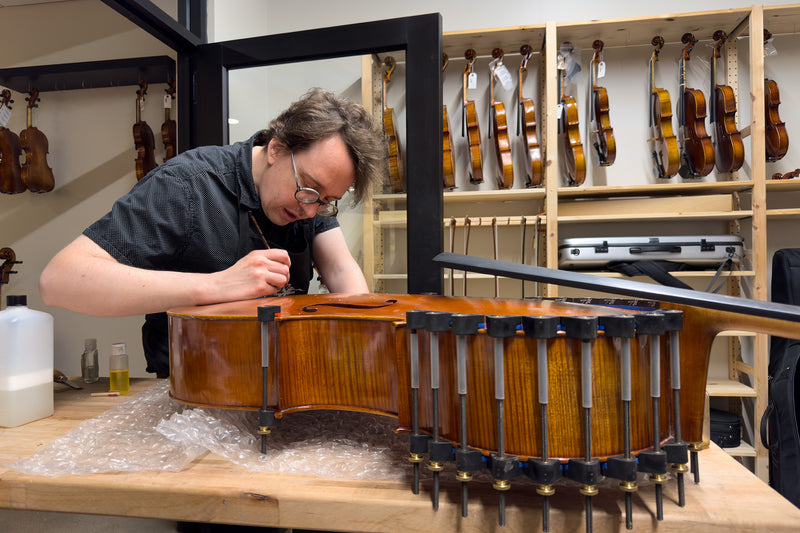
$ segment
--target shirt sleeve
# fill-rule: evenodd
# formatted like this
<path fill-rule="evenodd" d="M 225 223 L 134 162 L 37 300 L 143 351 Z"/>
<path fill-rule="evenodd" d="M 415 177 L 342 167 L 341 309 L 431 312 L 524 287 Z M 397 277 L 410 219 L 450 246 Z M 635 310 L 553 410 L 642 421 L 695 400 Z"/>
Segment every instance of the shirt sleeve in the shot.
<path fill-rule="evenodd" d="M 191 197 L 185 179 L 171 174 L 168 169 L 160 169 L 146 179 L 137 183 L 130 192 L 115 202 L 110 212 L 86 229 L 84 234 L 95 242 L 121 263 L 141 268 L 162 269 L 166 268 L 182 255 L 192 230 Z"/>

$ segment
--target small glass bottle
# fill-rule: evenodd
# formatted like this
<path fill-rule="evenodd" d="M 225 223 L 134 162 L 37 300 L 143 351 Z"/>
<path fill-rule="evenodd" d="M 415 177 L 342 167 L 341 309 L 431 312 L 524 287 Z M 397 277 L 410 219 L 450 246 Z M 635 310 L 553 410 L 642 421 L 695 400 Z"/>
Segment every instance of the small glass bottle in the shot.
<path fill-rule="evenodd" d="M 128 360 L 125 343 L 114 343 L 111 348 L 111 353 L 109 361 L 110 377 L 110 391 L 117 391 L 121 394 L 129 394 L 129 375 Z"/>
<path fill-rule="evenodd" d="M 81 357 L 81 363 L 82 377 L 85 384 L 98 382 L 99 374 L 97 340 L 93 338 L 85 339 L 85 346 L 84 351 Z"/>

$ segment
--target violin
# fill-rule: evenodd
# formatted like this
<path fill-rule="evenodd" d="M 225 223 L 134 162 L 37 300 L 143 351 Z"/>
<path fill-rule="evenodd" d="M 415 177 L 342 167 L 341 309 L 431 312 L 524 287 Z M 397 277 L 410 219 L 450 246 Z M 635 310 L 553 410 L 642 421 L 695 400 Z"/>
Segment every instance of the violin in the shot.
<path fill-rule="evenodd" d="M 690 58 L 690 54 L 697 40 L 691 33 L 685 33 L 681 40 L 685 46 L 681 55 L 679 76 L 681 93 L 679 124 L 682 130 L 682 165 L 679 171 L 680 175 L 685 178 L 696 178 L 708 175 L 714 167 L 715 161 L 713 144 L 705 129 L 706 101 L 702 91 L 686 87 L 686 79 L 685 64 Z"/>
<path fill-rule="evenodd" d="M 505 107 L 503 102 L 495 98 L 495 91 L 496 69 L 501 66 L 504 55 L 503 49 L 495 48 L 492 52 L 493 60 L 490 64 L 490 98 L 491 102 L 490 113 L 496 158 L 498 166 L 497 181 L 499 188 L 509 188 L 513 186 L 513 163 Z"/>
<path fill-rule="evenodd" d="M 403 165 L 397 132 L 395 125 L 394 110 L 387 105 L 387 86 L 390 81 L 391 76 L 396 66 L 394 58 L 390 56 L 386 56 L 383 61 L 384 65 L 387 67 L 383 78 L 382 92 L 383 106 L 383 119 L 384 133 L 388 147 L 389 174 L 393 192 L 399 193 L 405 190 Z"/>
<path fill-rule="evenodd" d="M 536 112 L 533 100 L 522 96 L 522 89 L 523 73 L 527 70 L 527 65 L 532 53 L 531 47 L 526 44 L 519 49 L 522 56 L 518 74 L 518 111 L 517 134 L 522 136 L 524 147 L 524 158 L 526 162 L 525 173 L 525 186 L 536 186 L 541 184 L 543 172 L 541 151 L 536 128 Z"/>
<path fill-rule="evenodd" d="M 28 189 L 22 178 L 20 161 L 21 149 L 20 139 L 17 135 L 6 127 L 0 126 L 0 192 L 10 194 L 15 194 L 23 192 Z M 1 92 L 2 98 L 0 105 L 10 108 L 9 104 L 12 103 L 10 90 L 6 89 Z"/>
<path fill-rule="evenodd" d="M 616 152 L 616 143 L 610 123 L 608 94 L 606 89 L 597 85 L 598 72 L 602 59 L 602 51 L 605 44 L 600 40 L 595 40 L 593 44 L 594 51 L 592 61 L 592 81 L 590 105 L 591 105 L 590 114 L 593 124 L 592 130 L 595 135 L 594 147 L 597 153 L 600 166 L 609 166 L 614 163 Z"/>
<path fill-rule="evenodd" d="M 454 151 L 453 140 L 450 132 L 449 121 L 446 104 L 443 104 L 442 109 L 443 139 L 443 184 L 445 188 L 451 189 L 455 188 L 454 155 Z M 443 63 L 442 72 L 445 71 L 449 63 L 449 59 L 447 54 L 443 54 L 442 59 Z"/>
<path fill-rule="evenodd" d="M 744 145 L 741 135 L 736 126 L 736 104 L 734 92 L 730 86 L 717 84 L 717 61 L 721 54 L 721 49 L 728 37 L 724 31 L 718 29 L 713 35 L 713 39 L 717 42 L 711 62 L 711 91 L 714 96 L 710 103 L 710 118 L 715 127 L 715 156 L 716 166 L 719 172 L 733 172 L 741 168 L 744 160 Z"/>
<path fill-rule="evenodd" d="M 49 144 L 45 134 L 32 125 L 32 111 L 37 105 L 39 91 L 33 87 L 27 100 L 27 128 L 20 133 L 21 148 L 26 152 L 26 160 L 22 167 L 22 178 L 28 189 L 34 192 L 48 192 L 53 190 L 55 183 L 52 170 L 47 163 L 47 154 L 49 150 Z"/>
<path fill-rule="evenodd" d="M 567 177 L 568 181 L 571 185 L 580 185 L 585 181 L 586 165 L 580 134 L 579 114 L 575 98 L 564 93 L 564 80 L 566 76 L 564 66 L 559 64 L 560 72 L 560 82 L 559 86 L 561 109 L 561 114 L 559 123 L 561 140 L 564 147 Z"/>
<path fill-rule="evenodd" d="M 136 122 L 133 127 L 133 133 L 137 155 L 135 165 L 137 181 L 140 180 L 148 173 L 157 166 L 155 161 L 154 150 L 155 144 L 153 132 L 148 124 L 141 119 L 141 112 L 143 108 L 147 89 L 147 81 L 140 81 L 137 92 L 136 107 Z"/>
<path fill-rule="evenodd" d="M 654 149 L 652 153 L 656 168 L 658 178 L 665 179 L 670 178 L 678 172 L 680 161 L 680 156 L 676 138 L 673 132 L 672 123 L 671 102 L 668 90 L 655 87 L 655 64 L 658 60 L 660 51 L 664 43 L 663 37 L 657 36 L 652 39 L 651 43 L 654 47 L 649 64 L 651 102 L 650 113 L 650 124 L 653 134 L 651 139 L 654 143 Z"/>
<path fill-rule="evenodd" d="M 780 103 L 780 96 L 778 86 L 776 82 L 769 79 L 765 79 L 765 144 L 767 161 L 772 162 L 779 160 L 784 157 L 788 150 L 789 140 L 785 124 L 780 118 L 778 111 L 778 107 Z M 768 41 L 773 35 L 765 29 L 764 32 L 764 42 Z"/>
<path fill-rule="evenodd" d="M 468 100 L 468 79 L 474 79 L 476 75 L 473 70 L 476 57 L 476 53 L 474 49 L 469 49 L 465 51 L 466 64 L 463 75 L 462 104 L 462 137 L 468 136 L 469 156 L 468 174 L 471 183 L 479 183 L 483 182 L 480 136 L 480 130 L 476 108 L 474 100 Z"/>
<path fill-rule="evenodd" d="M 796 169 L 787 173 L 783 173 L 778 172 L 773 174 L 772 179 L 776 180 L 783 179 L 795 179 L 800 177 L 800 169 Z"/>
<path fill-rule="evenodd" d="M 176 87 L 174 79 L 170 79 L 168 83 L 168 88 L 166 89 L 167 97 L 165 97 L 165 120 L 161 127 L 161 134 L 165 149 L 165 157 L 164 162 L 172 158 L 176 155 L 176 124 L 175 120 L 171 118 L 170 113 L 172 102 L 175 98 Z"/>

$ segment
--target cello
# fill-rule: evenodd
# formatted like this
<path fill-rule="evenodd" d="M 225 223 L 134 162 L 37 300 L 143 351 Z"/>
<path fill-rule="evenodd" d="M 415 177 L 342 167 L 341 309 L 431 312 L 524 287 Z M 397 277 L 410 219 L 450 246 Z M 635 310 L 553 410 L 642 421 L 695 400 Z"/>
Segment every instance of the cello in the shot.
<path fill-rule="evenodd" d="M 777 83 L 773 80 L 764 78 L 765 92 L 765 138 L 766 158 L 768 162 L 772 162 L 777 161 L 784 157 L 788 150 L 789 140 L 787 130 L 785 124 L 781 119 L 779 115 L 778 109 L 780 102 L 780 95 Z M 764 32 L 764 42 L 768 41 L 772 38 L 772 34 L 765 29 Z"/>
<path fill-rule="evenodd" d="M 15 194 L 23 192 L 28 189 L 22 178 L 20 161 L 21 149 L 21 145 L 19 137 L 9 129 L 4 126 L 0 126 L 0 192 L 8 194 Z M 2 91 L 2 101 L 0 107 L 12 108 L 8 104 L 13 103 L 10 90 L 6 89 Z"/>
<path fill-rule="evenodd" d="M 526 164 L 525 171 L 525 186 L 537 186 L 541 184 L 543 172 L 541 150 L 537 134 L 536 111 L 533 99 L 522 97 L 523 74 L 527 69 L 527 65 L 532 53 L 531 47 L 527 44 L 521 46 L 520 51 L 522 58 L 518 73 L 518 108 L 517 135 L 521 135 L 524 147 L 523 151 Z"/>
<path fill-rule="evenodd" d="M 37 103 L 39 91 L 33 87 L 27 100 L 27 128 L 21 132 L 20 137 L 21 146 L 26 155 L 26 160 L 22 167 L 22 179 L 31 192 L 48 192 L 53 190 L 55 183 L 53 173 L 47 162 L 47 155 L 49 151 L 49 144 L 46 135 L 33 125 L 33 108 L 38 107 Z"/>
<path fill-rule="evenodd" d="M 593 46 L 592 68 L 591 73 L 592 78 L 591 85 L 590 115 L 593 125 L 590 129 L 595 135 L 594 147 L 597 153 L 600 166 L 609 166 L 614 163 L 616 154 L 616 143 L 610 123 L 609 110 L 609 101 L 607 91 L 604 87 L 598 86 L 597 81 L 601 75 L 599 71 L 604 69 L 604 62 L 602 61 L 603 41 L 595 39 Z"/>
<path fill-rule="evenodd" d="M 443 184 L 445 188 L 451 189 L 455 188 L 454 155 L 453 141 L 450 130 L 449 121 L 446 104 L 442 104 L 442 111 L 443 137 Z M 448 55 L 443 53 L 442 58 L 442 72 L 444 73 L 449 63 Z"/>
<path fill-rule="evenodd" d="M 679 105 L 679 124 L 682 134 L 682 151 L 681 156 L 682 164 L 678 173 L 684 178 L 697 178 L 707 176 L 714 167 L 715 161 L 713 144 L 705 129 L 706 105 L 705 98 L 701 90 L 687 88 L 686 83 L 686 63 L 690 58 L 690 54 L 697 40 L 691 33 L 685 33 L 680 40 L 685 46 L 681 54 L 679 74 L 681 97 Z"/>
<path fill-rule="evenodd" d="M 161 127 L 161 134 L 165 149 L 165 157 L 164 162 L 172 158 L 176 155 L 176 121 L 170 117 L 170 112 L 175 96 L 176 88 L 174 79 L 170 79 L 166 90 L 165 103 L 165 120 Z"/>
<path fill-rule="evenodd" d="M 382 61 L 386 67 L 383 78 L 382 90 L 383 110 L 383 121 L 384 133 L 388 147 L 389 174 L 393 193 L 399 193 L 405 190 L 403 164 L 399 141 L 395 124 L 394 109 L 388 107 L 387 100 L 387 87 L 396 65 L 394 58 L 390 56 L 386 56 Z"/>
<path fill-rule="evenodd" d="M 649 64 L 649 82 L 651 98 L 650 113 L 650 124 L 652 131 L 652 140 L 654 144 L 652 155 L 654 160 L 658 178 L 663 179 L 671 178 L 679 171 L 680 157 L 676 138 L 673 132 L 672 123 L 671 102 L 669 94 L 666 89 L 655 87 L 655 64 L 658 60 L 661 49 L 664 43 L 663 37 L 655 36 L 651 42 L 654 47 Z"/>
<path fill-rule="evenodd" d="M 155 144 L 153 132 L 147 122 L 142 120 L 141 115 L 144 105 L 145 98 L 147 90 L 147 81 L 140 81 L 136 101 L 136 122 L 133 127 L 133 135 L 137 152 L 137 157 L 135 163 L 136 177 L 138 181 L 157 166 L 155 160 L 154 152 Z"/>
<path fill-rule="evenodd" d="M 490 117 L 492 126 L 491 133 L 493 135 L 496 158 L 498 167 L 497 182 L 499 188 L 509 188 L 513 186 L 513 163 L 510 140 L 508 130 L 506 110 L 503 102 L 495 98 L 495 85 L 498 69 L 503 66 L 502 61 L 504 54 L 503 49 L 495 48 L 492 52 L 493 59 L 490 63 Z"/>
<path fill-rule="evenodd" d="M 466 61 L 462 83 L 462 137 L 467 137 L 469 155 L 468 174 L 471 183 L 483 183 L 481 148 L 481 141 L 480 130 L 475 102 L 468 99 L 468 87 L 475 87 L 477 76 L 474 71 L 474 63 L 476 59 L 476 53 L 474 49 L 466 49 L 465 54 Z"/>
<path fill-rule="evenodd" d="M 744 161 L 744 145 L 741 135 L 736 126 L 736 102 L 733 90 L 730 86 L 717 84 L 717 62 L 721 54 L 721 49 L 728 37 L 724 31 L 718 30 L 712 35 L 716 43 L 711 61 L 711 91 L 714 96 L 710 102 L 710 120 L 715 126 L 714 130 L 716 134 L 715 143 L 715 156 L 716 166 L 719 172 L 733 172 L 741 168 Z"/>
<path fill-rule="evenodd" d="M 560 78 L 559 89 L 559 97 L 561 114 L 559 118 L 559 130 L 565 157 L 567 180 L 570 185 L 580 185 L 585 181 L 586 165 L 580 134 L 579 114 L 576 101 L 573 97 L 565 94 L 564 87 L 564 82 L 566 75 L 565 68 L 563 61 L 559 61 Z"/>

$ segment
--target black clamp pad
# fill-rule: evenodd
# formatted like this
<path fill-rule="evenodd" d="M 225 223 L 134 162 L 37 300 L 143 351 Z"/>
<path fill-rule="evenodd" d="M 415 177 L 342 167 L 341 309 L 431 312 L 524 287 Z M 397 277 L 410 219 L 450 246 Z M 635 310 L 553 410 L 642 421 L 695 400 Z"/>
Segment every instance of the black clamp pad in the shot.
<path fill-rule="evenodd" d="M 636 459 L 634 458 L 627 459 L 623 457 L 608 457 L 604 475 L 610 478 L 616 479 L 627 482 L 635 482 L 637 479 L 637 466 Z"/>
<path fill-rule="evenodd" d="M 596 485 L 600 477 L 600 465 L 598 459 L 593 459 L 589 461 L 573 459 L 570 459 L 567 466 L 566 477 L 572 480 L 585 485 Z"/>
<path fill-rule="evenodd" d="M 653 312 L 636 315 L 636 322 L 637 334 L 642 335 L 662 335 L 665 331 L 665 317 L 663 313 L 657 312 Z"/>
<path fill-rule="evenodd" d="M 484 315 L 458 313 L 451 316 L 452 322 L 452 330 L 455 335 L 472 335 L 477 333 L 480 325 L 484 320 Z"/>
<path fill-rule="evenodd" d="M 553 338 L 557 336 L 558 328 L 560 321 L 559 317 L 555 316 L 522 316 L 522 326 L 526 336 L 534 338 L 545 339 Z"/>
<path fill-rule="evenodd" d="M 665 331 L 669 332 L 674 331 L 683 331 L 683 311 L 679 310 L 664 310 L 660 312 L 665 316 Z"/>
<path fill-rule="evenodd" d="M 564 328 L 568 338 L 584 340 L 591 340 L 597 338 L 597 317 L 587 316 L 565 316 L 561 318 L 561 323 Z"/>
<path fill-rule="evenodd" d="M 281 309 L 280 306 L 274 305 L 265 305 L 257 307 L 257 318 L 259 322 L 269 322 L 274 321 L 275 315 L 280 314 Z"/>
<path fill-rule="evenodd" d="M 605 336 L 615 338 L 633 338 L 635 335 L 635 316 L 627 314 L 620 315 L 604 316 L 598 317 L 598 324 L 603 327 Z"/>
<path fill-rule="evenodd" d="M 510 316 L 490 315 L 486 317 L 486 324 L 488 335 L 494 338 L 499 338 L 512 337 L 516 335 L 517 326 L 519 326 L 521 322 L 520 316 Z"/>
<path fill-rule="evenodd" d="M 258 416 L 258 425 L 261 427 L 267 427 L 272 428 L 277 426 L 278 421 L 275 417 L 275 412 L 272 410 L 268 410 L 260 409 Z"/>
<path fill-rule="evenodd" d="M 491 453 L 489 459 L 491 472 L 494 479 L 500 481 L 508 481 L 518 476 L 522 473 L 518 457 L 507 455 L 500 456 L 495 453 Z"/>
<path fill-rule="evenodd" d="M 454 460 L 454 455 L 453 448 L 450 442 L 444 441 L 437 441 L 431 440 L 428 442 L 429 446 L 429 460 L 433 462 L 442 463 Z"/>
<path fill-rule="evenodd" d="M 541 485 L 551 485 L 558 481 L 562 476 L 561 462 L 552 459 L 545 461 L 532 459 L 527 462 L 525 469 L 525 474 L 530 478 L 534 480 Z"/>
<path fill-rule="evenodd" d="M 482 453 L 478 450 L 474 449 L 465 449 L 458 448 L 455 452 L 456 467 L 458 471 L 465 472 L 475 472 L 483 469 L 485 466 Z"/>
<path fill-rule="evenodd" d="M 419 329 L 423 329 L 426 325 L 426 315 L 427 311 L 419 310 L 410 310 L 406 312 L 406 321 L 408 329 L 414 331 Z"/>
<path fill-rule="evenodd" d="M 659 474 L 666 474 L 667 469 L 666 466 L 667 462 L 666 458 L 666 454 L 662 451 L 657 452 L 653 450 L 648 450 L 639 453 L 638 457 L 639 463 L 639 471 L 644 473 Z"/>
<path fill-rule="evenodd" d="M 426 319 L 425 328 L 430 332 L 441 332 L 448 331 L 450 328 L 451 313 L 435 311 L 429 311 L 425 313 Z"/>
<path fill-rule="evenodd" d="M 671 441 L 663 446 L 663 449 L 666 455 L 666 462 L 672 464 L 688 464 L 688 444 L 684 442 L 679 442 Z"/>
<path fill-rule="evenodd" d="M 409 449 L 411 453 L 420 454 L 427 453 L 428 449 L 428 442 L 430 438 L 428 435 L 422 434 L 411 434 L 409 437 Z"/>

